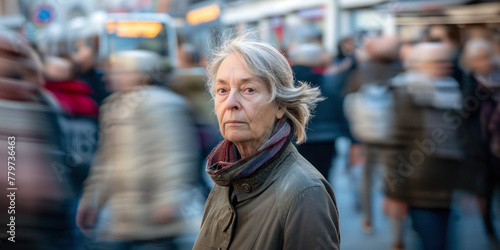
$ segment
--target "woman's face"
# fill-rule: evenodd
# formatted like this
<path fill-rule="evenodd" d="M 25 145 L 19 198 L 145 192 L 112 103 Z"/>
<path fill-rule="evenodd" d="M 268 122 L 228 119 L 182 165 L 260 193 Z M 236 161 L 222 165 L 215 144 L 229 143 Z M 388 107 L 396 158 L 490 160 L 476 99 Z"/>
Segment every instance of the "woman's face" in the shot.
<path fill-rule="evenodd" d="M 273 128 L 276 119 L 280 119 L 284 114 L 283 110 L 277 107 L 274 101 L 269 101 L 270 95 L 270 91 L 262 80 L 251 73 L 245 66 L 238 55 L 232 54 L 225 59 L 220 66 L 217 73 L 215 85 L 215 107 L 221 133 L 226 139 L 236 144 L 241 154 L 241 147 L 249 147 L 255 152 L 264 142 L 268 140 Z"/>

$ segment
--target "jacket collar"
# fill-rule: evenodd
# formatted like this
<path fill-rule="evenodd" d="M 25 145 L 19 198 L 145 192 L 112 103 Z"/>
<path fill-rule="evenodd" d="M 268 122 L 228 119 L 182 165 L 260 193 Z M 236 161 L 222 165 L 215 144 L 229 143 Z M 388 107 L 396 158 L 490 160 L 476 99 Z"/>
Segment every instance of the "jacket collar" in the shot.
<path fill-rule="evenodd" d="M 259 171 L 254 175 L 250 177 L 238 180 L 231 183 L 234 189 L 234 192 L 239 203 L 240 202 L 252 198 L 259 195 L 263 192 L 284 172 L 291 166 L 293 161 L 296 159 L 298 152 L 294 145 L 290 142 L 283 151 L 274 160 L 269 166 Z"/>

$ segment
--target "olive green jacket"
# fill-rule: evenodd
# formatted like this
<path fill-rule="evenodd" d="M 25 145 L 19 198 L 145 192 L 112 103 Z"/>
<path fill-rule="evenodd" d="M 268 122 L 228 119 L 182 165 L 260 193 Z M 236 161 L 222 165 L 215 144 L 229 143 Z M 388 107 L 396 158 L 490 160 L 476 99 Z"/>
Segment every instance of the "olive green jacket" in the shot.
<path fill-rule="evenodd" d="M 260 250 L 273 249 L 339 249 L 340 243 L 339 218 L 335 197 L 331 186 L 313 166 L 301 156 L 293 145 L 289 144 L 276 158 L 271 164 L 251 177 L 233 182 L 228 186 L 215 185 L 208 198 L 199 235 L 193 249 L 197 250 L 226 249 L 256 249 Z"/>

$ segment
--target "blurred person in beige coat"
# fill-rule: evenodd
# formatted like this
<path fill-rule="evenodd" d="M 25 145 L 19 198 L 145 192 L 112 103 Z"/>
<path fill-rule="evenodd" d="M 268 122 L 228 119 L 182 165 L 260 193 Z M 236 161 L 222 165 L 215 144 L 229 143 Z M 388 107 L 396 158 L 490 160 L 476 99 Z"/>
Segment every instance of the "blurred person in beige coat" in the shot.
<path fill-rule="evenodd" d="M 98 215 L 103 206 L 108 205 L 112 217 L 106 230 L 99 231 L 99 240 L 94 248 L 130 249 L 176 249 L 175 238 L 191 232 L 182 208 L 192 197 L 189 189 L 196 178 L 195 174 L 198 154 L 198 147 L 191 119 L 189 106 L 183 98 L 167 89 L 154 85 L 154 72 L 161 74 L 164 70 L 159 56 L 150 51 L 128 51 L 117 53 L 110 58 L 109 87 L 115 93 L 106 99 L 101 109 L 101 142 L 88 179 L 86 181 L 77 216 L 77 224 L 88 237 L 95 233 L 97 221 L 110 219 Z"/>

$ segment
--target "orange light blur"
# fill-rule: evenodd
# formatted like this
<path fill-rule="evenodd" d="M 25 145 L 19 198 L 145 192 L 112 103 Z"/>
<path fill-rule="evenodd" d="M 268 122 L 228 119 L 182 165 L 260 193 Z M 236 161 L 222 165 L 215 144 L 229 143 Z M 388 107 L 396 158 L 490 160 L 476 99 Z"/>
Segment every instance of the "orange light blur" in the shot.
<path fill-rule="evenodd" d="M 162 29 L 162 24 L 157 22 L 135 21 L 119 21 L 117 22 L 107 22 L 106 27 L 108 34 L 115 34 L 120 37 L 127 37 L 138 38 L 136 37 L 152 38 L 156 37 Z"/>
<path fill-rule="evenodd" d="M 220 7 L 216 4 L 212 4 L 207 6 L 193 10 L 189 11 L 186 16 L 186 19 L 189 24 L 194 25 L 212 21 L 218 18 L 220 14 Z"/>

